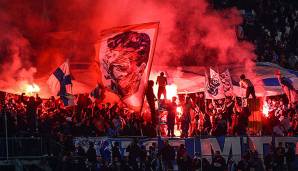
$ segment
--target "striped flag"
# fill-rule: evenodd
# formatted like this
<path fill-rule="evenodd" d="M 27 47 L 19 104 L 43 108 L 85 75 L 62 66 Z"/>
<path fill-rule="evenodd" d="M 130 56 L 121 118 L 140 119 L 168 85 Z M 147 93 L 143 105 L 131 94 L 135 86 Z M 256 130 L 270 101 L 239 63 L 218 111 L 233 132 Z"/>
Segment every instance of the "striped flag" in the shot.
<path fill-rule="evenodd" d="M 53 72 L 49 78 L 47 82 L 47 83 L 51 90 L 54 95 L 60 96 L 60 97 L 63 102 L 65 106 L 69 106 L 74 105 L 74 98 L 72 94 L 72 81 L 69 68 L 69 64 L 68 61 L 66 61 Z"/>

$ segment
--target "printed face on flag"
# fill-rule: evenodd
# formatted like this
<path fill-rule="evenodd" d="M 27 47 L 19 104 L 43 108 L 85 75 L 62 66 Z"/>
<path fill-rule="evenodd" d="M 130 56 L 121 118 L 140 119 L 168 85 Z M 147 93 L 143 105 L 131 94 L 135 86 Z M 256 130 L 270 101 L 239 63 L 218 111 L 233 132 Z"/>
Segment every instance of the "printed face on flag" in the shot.
<path fill-rule="evenodd" d="M 138 91 L 139 85 L 148 62 L 149 57 L 151 40 L 149 34 L 135 31 L 126 31 L 128 32 L 119 33 L 112 37 L 108 38 L 106 44 L 106 48 L 103 56 L 100 61 L 103 67 L 104 73 L 104 78 L 110 81 L 111 84 L 109 85 L 111 89 L 123 98 L 130 96 Z"/>
<path fill-rule="evenodd" d="M 143 101 L 145 86 L 147 82 L 151 66 L 153 53 L 157 31 L 157 23 L 134 25 L 125 27 L 115 28 L 103 32 L 99 46 L 98 60 L 99 60 L 102 77 L 102 82 L 104 86 L 117 95 L 126 104 L 134 108 L 140 106 Z"/>
<path fill-rule="evenodd" d="M 212 71 L 214 70 L 210 70 L 210 74 L 209 87 L 208 92 L 214 96 L 217 96 L 218 94 L 218 88 L 220 85 L 220 81 L 217 73 L 215 72 Z"/>
<path fill-rule="evenodd" d="M 220 74 L 220 78 L 224 88 L 224 92 L 227 92 L 232 91 L 233 87 L 232 86 L 232 82 L 229 71 L 227 69 L 226 71 Z"/>
<path fill-rule="evenodd" d="M 206 89 L 205 94 L 207 99 L 219 99 L 224 98 L 224 95 L 223 86 L 221 82 L 219 74 L 210 68 L 210 79 L 206 74 Z"/>

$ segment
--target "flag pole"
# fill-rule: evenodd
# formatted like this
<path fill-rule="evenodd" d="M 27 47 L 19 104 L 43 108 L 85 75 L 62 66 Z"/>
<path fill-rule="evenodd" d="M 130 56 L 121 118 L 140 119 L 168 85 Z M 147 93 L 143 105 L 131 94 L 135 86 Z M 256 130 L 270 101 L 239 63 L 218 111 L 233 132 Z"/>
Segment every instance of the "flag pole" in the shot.
<path fill-rule="evenodd" d="M 76 115 L 75 111 L 76 107 L 75 101 L 74 103 L 75 99 L 73 93 L 73 85 L 71 81 L 71 87 L 70 92 L 71 90 L 71 94 L 73 97 L 73 115 L 72 122 L 74 117 L 75 118 L 76 117 L 75 113 Z M 72 78 L 72 75 L 70 71 L 69 57 L 68 59 L 67 57 L 66 62 L 67 62 L 69 67 L 69 71 Z M 77 117 L 76 119 L 78 119 Z"/>
<path fill-rule="evenodd" d="M 148 85 L 148 81 L 150 76 L 152 64 L 153 62 L 154 54 L 157 40 L 159 28 L 159 22 L 155 24 L 157 24 L 157 29 L 156 33 L 154 37 L 154 45 L 152 49 L 152 56 L 150 60 L 152 61 L 147 61 L 151 64 L 148 66 L 148 74 L 146 79 L 147 81 L 145 85 L 145 90 L 147 89 Z M 142 100 L 141 107 L 140 111 L 142 112 L 145 96 L 143 96 Z"/>
<path fill-rule="evenodd" d="M 207 88 L 207 84 L 209 84 L 208 74 L 207 73 L 206 68 L 204 68 L 205 74 L 205 87 L 204 96 L 205 108 L 205 112 L 206 114 L 208 110 L 207 107 L 207 100 L 206 96 L 207 98 L 207 92 L 206 94 Z M 203 160 L 202 152 L 201 150 L 200 157 L 200 165 L 201 171 L 203 170 L 202 163 L 203 165 L 202 158 Z M 201 143 L 202 135 L 202 129 L 200 132 L 200 141 Z M 204 122 L 204 119 L 203 120 Z"/>
<path fill-rule="evenodd" d="M 152 64 L 153 62 L 154 54 L 157 40 L 159 28 L 159 22 L 155 24 L 157 24 L 157 29 L 156 33 L 154 37 L 154 45 L 152 49 L 152 57 L 149 59 L 152 61 L 147 61 L 151 64 L 148 67 L 148 74 L 146 79 L 147 81 L 145 85 L 145 89 L 147 92 L 148 85 L 148 81 L 150 76 Z M 142 101 L 140 111 L 140 116 L 141 114 L 142 113 L 145 100 L 144 101 L 145 97 L 145 94 L 142 99 Z M 143 137 L 143 132 L 141 127 L 141 133 Z"/>

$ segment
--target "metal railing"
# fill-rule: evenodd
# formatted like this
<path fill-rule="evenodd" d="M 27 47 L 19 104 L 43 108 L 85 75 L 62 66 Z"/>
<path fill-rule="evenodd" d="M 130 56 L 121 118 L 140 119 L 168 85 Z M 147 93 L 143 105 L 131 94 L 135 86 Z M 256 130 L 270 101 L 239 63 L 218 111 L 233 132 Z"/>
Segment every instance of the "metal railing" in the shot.
<path fill-rule="evenodd" d="M 55 141 L 51 139 L 38 137 L 8 137 L 7 139 L 4 137 L 0 137 L 0 160 L 9 159 L 28 159 L 39 158 L 44 157 L 50 154 L 56 154 L 60 152 L 63 148 L 62 145 L 59 144 Z M 6 142 L 7 143 L 7 147 L 9 148 L 6 148 Z"/>

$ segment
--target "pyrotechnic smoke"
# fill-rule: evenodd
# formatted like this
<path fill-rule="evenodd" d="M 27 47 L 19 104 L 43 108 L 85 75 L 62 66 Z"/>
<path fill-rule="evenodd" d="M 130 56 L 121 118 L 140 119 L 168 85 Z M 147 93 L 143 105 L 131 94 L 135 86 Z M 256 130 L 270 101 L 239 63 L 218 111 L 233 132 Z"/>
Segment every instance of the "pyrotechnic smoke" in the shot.
<path fill-rule="evenodd" d="M 33 76 L 36 71 L 36 68 L 31 66 L 30 59 L 30 51 L 31 49 L 27 40 L 20 34 L 16 28 L 12 27 L 0 28 L 0 60 L 1 64 L 0 69 L 0 89 L 3 90 L 9 91 L 9 92 L 18 90 L 23 82 L 30 83 L 34 80 Z"/>
<path fill-rule="evenodd" d="M 86 63 L 94 61 L 94 44 L 98 38 L 100 30 L 118 26 L 158 21 L 160 22 L 160 30 L 158 40 L 156 47 L 155 56 L 159 60 L 154 60 L 154 65 L 169 65 L 173 66 L 188 65 L 206 65 L 204 66 L 237 63 L 244 64 L 248 66 L 254 66 L 253 60 L 255 56 L 253 52 L 254 48 L 252 44 L 244 41 L 240 42 L 237 39 L 235 30 L 237 25 L 241 24 L 242 20 L 238 10 L 235 8 L 218 11 L 214 10 L 206 0 L 167 0 L 163 1 L 157 0 L 101 0 L 97 1 L 91 0 L 40 0 L 42 1 L 30 0 L 25 1 L 19 0 L 4 0 L 0 2 L 0 32 L 1 52 L 0 56 L 1 68 L 1 83 L 5 83 L 6 86 L 13 85 L 14 81 L 18 80 L 20 75 L 24 77 L 28 80 L 32 79 L 36 70 L 32 66 L 37 68 L 36 76 L 42 76 L 49 75 L 52 70 L 60 64 L 67 58 L 70 58 L 70 62 L 81 63 Z M 15 53 L 5 53 L 9 49 Z"/>

